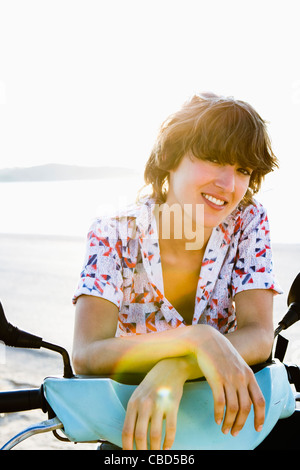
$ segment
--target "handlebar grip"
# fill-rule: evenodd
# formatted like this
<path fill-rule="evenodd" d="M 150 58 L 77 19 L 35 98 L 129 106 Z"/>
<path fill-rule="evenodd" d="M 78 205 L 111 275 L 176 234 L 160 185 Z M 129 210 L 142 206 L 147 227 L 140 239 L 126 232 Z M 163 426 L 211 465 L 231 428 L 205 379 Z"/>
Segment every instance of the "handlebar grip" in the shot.
<path fill-rule="evenodd" d="M 38 409 L 42 409 L 45 413 L 47 410 L 47 403 L 44 396 L 42 387 L 38 389 L 15 390 L 11 391 L 4 391 L 0 392 L 0 413 L 5 413 L 25 411 L 29 410 Z"/>

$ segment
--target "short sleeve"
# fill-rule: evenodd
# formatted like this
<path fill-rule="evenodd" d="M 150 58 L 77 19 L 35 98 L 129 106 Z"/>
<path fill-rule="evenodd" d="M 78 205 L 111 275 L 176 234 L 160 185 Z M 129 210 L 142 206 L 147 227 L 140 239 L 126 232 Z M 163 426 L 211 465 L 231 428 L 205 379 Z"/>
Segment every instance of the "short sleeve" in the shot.
<path fill-rule="evenodd" d="M 254 289 L 270 289 L 277 293 L 283 292 L 278 284 L 273 272 L 273 265 L 270 235 L 269 223 L 266 211 L 262 205 L 258 203 L 255 205 L 248 206 L 243 213 L 241 225 L 241 231 L 234 268 L 232 274 L 232 287 L 233 295 L 245 290 Z"/>
<path fill-rule="evenodd" d="M 99 297 L 107 300 L 113 303 L 120 309 L 123 298 L 123 288 L 122 265 L 118 248 L 118 236 L 113 222 L 102 219 L 98 219 L 92 225 L 87 237 L 86 251 L 83 268 L 78 286 L 71 301 L 75 304 L 79 295 L 90 295 Z"/>

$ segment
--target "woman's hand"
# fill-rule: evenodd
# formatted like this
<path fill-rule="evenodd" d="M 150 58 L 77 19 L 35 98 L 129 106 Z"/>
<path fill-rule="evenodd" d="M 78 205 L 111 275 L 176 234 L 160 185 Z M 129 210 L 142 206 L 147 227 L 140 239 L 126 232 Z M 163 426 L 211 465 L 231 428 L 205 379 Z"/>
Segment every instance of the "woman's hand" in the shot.
<path fill-rule="evenodd" d="M 147 439 L 148 429 L 150 424 L 150 450 L 160 450 L 161 446 L 163 420 L 166 419 L 166 429 L 163 449 L 170 449 L 175 439 L 178 410 L 183 391 L 183 386 L 186 380 L 193 379 L 204 376 L 212 389 L 214 404 L 215 421 L 220 425 L 223 420 L 222 430 L 225 434 L 230 433 L 235 437 L 243 427 L 246 421 L 252 405 L 254 409 L 254 425 L 257 432 L 261 431 L 264 422 L 265 408 L 265 401 L 254 374 L 251 369 L 228 339 L 209 325 L 196 325 L 193 330 L 189 340 L 192 345 L 192 354 L 187 356 L 163 359 L 156 364 L 148 373 L 140 385 L 136 388 L 129 401 L 122 434 L 123 449 L 132 450 L 135 441 L 137 450 L 147 450 Z"/>
<path fill-rule="evenodd" d="M 220 425 L 224 417 L 222 428 L 223 433 L 227 434 L 231 430 L 231 435 L 236 436 L 244 425 L 250 411 L 252 403 L 254 410 L 254 424 L 256 431 L 261 431 L 264 422 L 265 408 L 265 401 L 262 393 L 256 381 L 254 373 L 227 338 L 212 327 L 203 325 L 198 325 L 201 329 L 201 335 L 199 335 L 199 345 L 195 352 L 199 367 L 204 375 L 212 390 L 214 401 L 214 409 L 215 421 Z"/>
<path fill-rule="evenodd" d="M 135 440 L 136 450 L 146 450 L 148 429 L 150 424 L 150 450 L 161 450 L 163 421 L 165 418 L 165 437 L 163 445 L 163 450 L 170 449 L 174 441 L 176 432 L 177 415 L 179 406 L 183 391 L 183 386 L 187 378 L 186 361 L 182 358 L 162 359 L 153 367 L 133 393 L 128 403 L 122 436 L 123 450 L 132 450 Z"/>

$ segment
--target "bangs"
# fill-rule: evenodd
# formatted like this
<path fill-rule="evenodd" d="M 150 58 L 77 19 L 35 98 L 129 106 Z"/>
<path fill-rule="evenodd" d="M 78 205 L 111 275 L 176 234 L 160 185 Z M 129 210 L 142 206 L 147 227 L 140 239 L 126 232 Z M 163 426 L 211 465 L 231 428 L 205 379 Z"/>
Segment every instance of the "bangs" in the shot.
<path fill-rule="evenodd" d="M 251 113 L 251 109 L 248 104 L 246 109 L 243 102 L 221 102 L 205 110 L 201 117 L 195 125 L 193 136 L 190 142 L 190 149 L 195 157 L 205 160 L 214 160 L 221 164 L 238 164 L 246 168 L 257 170 L 263 174 L 268 172 L 270 167 L 270 158 L 268 140 L 265 129 L 265 124 L 258 114 Z"/>

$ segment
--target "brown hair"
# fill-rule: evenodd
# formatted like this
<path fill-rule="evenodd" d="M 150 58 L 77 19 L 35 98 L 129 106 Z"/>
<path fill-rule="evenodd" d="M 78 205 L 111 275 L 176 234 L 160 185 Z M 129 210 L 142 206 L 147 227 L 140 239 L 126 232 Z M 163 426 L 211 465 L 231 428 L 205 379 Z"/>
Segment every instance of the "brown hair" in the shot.
<path fill-rule="evenodd" d="M 169 175 L 169 171 L 176 168 L 184 155 L 190 152 L 199 159 L 216 161 L 222 164 L 233 164 L 237 163 L 246 168 L 252 168 L 252 172 L 247 192 L 242 202 L 245 206 L 251 203 L 253 195 L 259 191 L 264 176 L 278 166 L 277 159 L 272 150 L 270 140 L 266 128 L 266 123 L 250 105 L 242 101 L 236 100 L 231 97 L 222 97 L 209 93 L 196 95 L 183 105 L 181 109 L 172 115 L 162 124 L 156 141 L 145 168 L 144 177 L 146 185 L 152 184 L 152 195 L 158 203 L 164 202 L 166 198 Z"/>

